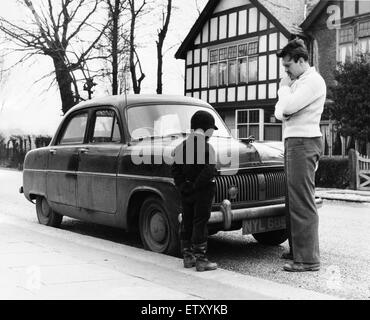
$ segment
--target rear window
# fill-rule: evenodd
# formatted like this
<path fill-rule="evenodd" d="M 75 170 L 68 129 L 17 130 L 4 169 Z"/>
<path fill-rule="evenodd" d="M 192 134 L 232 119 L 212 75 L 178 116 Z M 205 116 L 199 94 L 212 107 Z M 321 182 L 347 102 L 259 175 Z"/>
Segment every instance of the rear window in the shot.
<path fill-rule="evenodd" d="M 59 144 L 63 145 L 68 144 L 79 144 L 84 142 L 84 138 L 87 124 L 88 114 L 86 113 L 80 113 L 71 118 L 67 126 L 64 131 L 63 135 L 60 140 Z"/>

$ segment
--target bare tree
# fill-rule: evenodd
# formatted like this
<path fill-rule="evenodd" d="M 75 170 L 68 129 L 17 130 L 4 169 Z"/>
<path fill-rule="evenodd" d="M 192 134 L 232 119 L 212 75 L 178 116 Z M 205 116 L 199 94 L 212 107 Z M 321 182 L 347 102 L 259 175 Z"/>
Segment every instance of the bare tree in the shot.
<path fill-rule="evenodd" d="M 162 94 L 163 90 L 163 84 L 162 80 L 163 72 L 163 45 L 167 34 L 171 16 L 172 8 L 172 0 L 167 0 L 167 6 L 166 11 L 162 10 L 162 25 L 159 31 L 158 32 L 158 40 L 156 41 L 157 49 L 157 63 L 158 61 L 157 68 L 157 91 L 156 89 L 157 94 Z"/>
<path fill-rule="evenodd" d="M 130 12 L 130 19 L 131 23 L 130 27 L 129 46 L 129 66 L 131 75 L 133 90 L 135 94 L 139 94 L 141 91 L 141 84 L 145 77 L 139 57 L 136 50 L 135 38 L 136 24 L 137 20 L 141 14 L 143 14 L 145 7 L 147 4 L 147 0 L 141 0 L 140 4 L 137 9 L 135 0 L 128 0 Z M 139 72 L 139 75 L 136 73 Z"/>
<path fill-rule="evenodd" d="M 108 17 L 111 22 L 106 33 L 106 37 L 108 44 L 104 48 L 108 53 L 109 58 L 108 59 L 111 78 L 112 86 L 112 94 L 115 95 L 119 94 L 122 90 L 122 73 L 124 69 L 126 57 L 129 51 L 127 45 L 128 42 L 125 24 L 121 22 L 122 15 L 126 10 L 128 5 L 127 0 L 106 0 L 108 7 Z"/>
<path fill-rule="evenodd" d="M 19 0 L 30 14 L 31 21 L 26 22 L 24 26 L 20 26 L 19 24 L 0 17 L 0 30 L 12 41 L 20 48 L 16 51 L 20 51 L 25 54 L 18 62 L 22 62 L 35 55 L 46 55 L 52 59 L 55 73 L 55 79 L 59 88 L 62 105 L 62 110 L 64 114 L 74 105 L 81 100 L 78 88 L 76 72 L 85 70 L 87 61 L 99 58 L 91 54 L 107 28 L 108 23 L 104 23 L 103 26 L 98 26 L 96 22 L 93 23 L 95 15 L 99 8 L 102 0 L 62 0 L 57 2 L 50 0 L 43 0 L 37 8 L 33 4 L 31 0 Z M 93 39 L 87 40 L 80 36 L 93 31 L 95 35 Z"/>

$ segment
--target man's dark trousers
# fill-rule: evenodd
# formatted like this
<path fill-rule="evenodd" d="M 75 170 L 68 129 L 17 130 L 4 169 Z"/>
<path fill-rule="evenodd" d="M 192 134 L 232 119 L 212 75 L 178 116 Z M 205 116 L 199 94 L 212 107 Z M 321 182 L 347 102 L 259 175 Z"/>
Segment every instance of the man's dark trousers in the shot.
<path fill-rule="evenodd" d="M 286 200 L 287 208 L 287 226 L 289 231 L 289 242 L 293 255 L 294 262 L 301 263 L 320 263 L 319 248 L 319 240 L 318 231 L 319 219 L 315 202 L 315 171 L 316 165 L 322 153 L 322 141 L 321 137 L 309 138 L 301 138 L 289 138 L 285 139 L 285 167 L 287 182 L 287 196 Z"/>
<path fill-rule="evenodd" d="M 207 224 L 209 219 L 214 196 L 215 194 L 216 186 L 214 182 L 210 182 L 207 186 L 201 189 L 197 190 L 186 196 L 182 195 L 182 209 L 183 207 L 182 221 L 180 231 L 180 236 L 181 240 L 190 241 L 194 245 L 199 245 L 207 242 L 208 233 Z"/>

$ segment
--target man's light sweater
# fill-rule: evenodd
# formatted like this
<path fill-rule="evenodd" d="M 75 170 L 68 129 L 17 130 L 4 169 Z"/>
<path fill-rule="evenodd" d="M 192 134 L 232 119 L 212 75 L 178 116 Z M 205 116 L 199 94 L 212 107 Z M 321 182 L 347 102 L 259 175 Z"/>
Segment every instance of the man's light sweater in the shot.
<path fill-rule="evenodd" d="M 326 98 L 326 85 L 324 80 L 314 67 L 311 67 L 305 72 L 290 86 L 282 86 L 278 92 L 279 100 L 275 107 L 275 117 L 283 122 L 283 139 L 291 137 L 321 137 L 320 125 L 321 115 L 323 111 Z"/>

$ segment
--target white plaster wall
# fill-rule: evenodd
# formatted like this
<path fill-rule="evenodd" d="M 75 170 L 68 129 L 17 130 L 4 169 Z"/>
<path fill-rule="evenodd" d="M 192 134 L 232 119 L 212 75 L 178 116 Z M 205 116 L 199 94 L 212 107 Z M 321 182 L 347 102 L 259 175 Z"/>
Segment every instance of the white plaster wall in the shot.
<path fill-rule="evenodd" d="M 248 0 L 222 0 L 218 5 L 215 10 L 214 13 L 223 11 L 240 6 L 250 4 L 250 1 Z"/>

